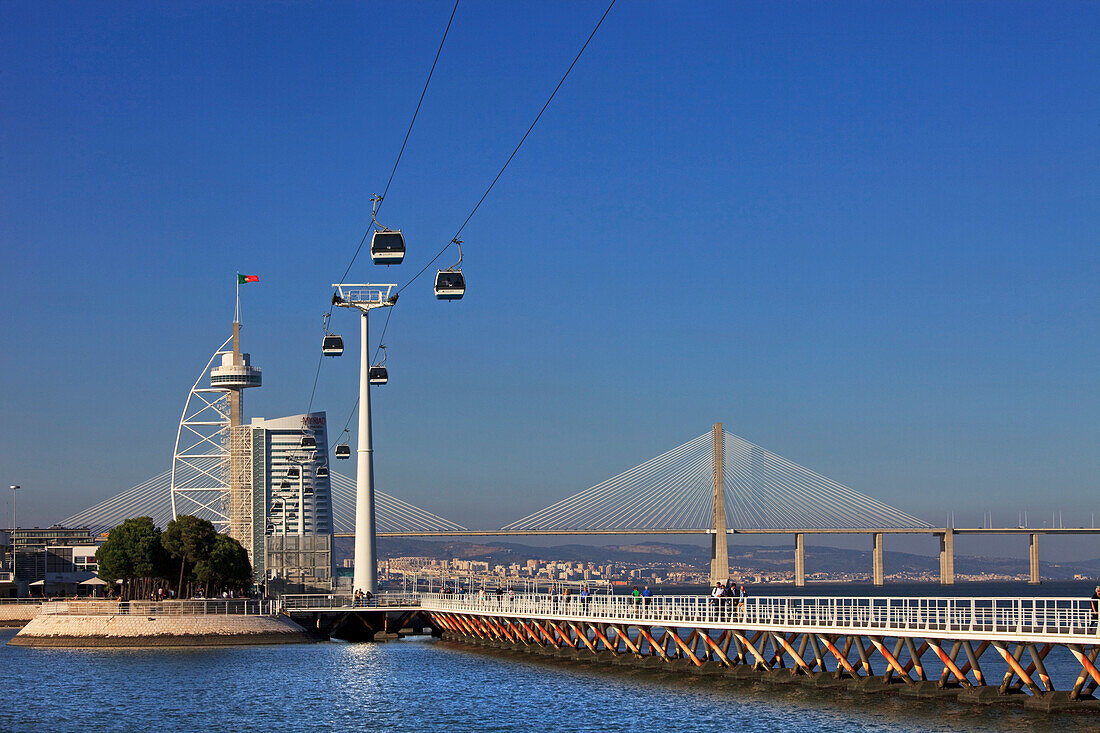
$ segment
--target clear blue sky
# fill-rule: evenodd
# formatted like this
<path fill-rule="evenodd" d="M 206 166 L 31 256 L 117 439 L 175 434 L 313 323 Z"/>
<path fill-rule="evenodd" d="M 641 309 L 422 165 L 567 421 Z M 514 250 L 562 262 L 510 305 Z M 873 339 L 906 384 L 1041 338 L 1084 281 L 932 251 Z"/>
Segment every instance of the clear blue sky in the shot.
<path fill-rule="evenodd" d="M 387 336 L 391 382 L 374 398 L 379 488 L 471 526 L 498 526 L 704 433 L 713 422 L 797 462 L 935 523 L 980 524 L 983 510 L 1009 525 L 1026 509 L 1033 524 L 1061 509 L 1066 523 L 1088 523 L 1097 508 L 1100 296 L 1100 7 L 1093 3 L 661 3 L 620 1 L 514 162 L 464 233 L 468 296 L 459 303 L 436 303 L 427 276 L 405 291 Z M 329 293 L 370 221 L 369 196 L 383 188 L 450 10 L 450 3 L 4 3 L 0 8 L 0 286 L 3 392 L 0 449 L 3 485 L 21 483 L 20 523 L 48 523 L 167 469 L 185 392 L 229 331 L 235 271 L 260 275 L 244 292 L 244 344 L 264 371 L 264 387 L 245 398 L 248 416 L 278 416 L 306 410 Z M 599 17 L 602 2 L 498 3 L 463 0 L 381 218 L 407 235 L 407 264 L 386 271 L 360 258 L 348 279 L 404 283 L 447 242 L 518 140 Z M 357 395 L 355 357 L 324 364 L 314 406 L 328 411 L 334 441 Z M 355 354 L 357 320 L 342 310 L 334 319 Z M 1066 554 L 1100 556 L 1093 542 L 1065 547 Z"/>

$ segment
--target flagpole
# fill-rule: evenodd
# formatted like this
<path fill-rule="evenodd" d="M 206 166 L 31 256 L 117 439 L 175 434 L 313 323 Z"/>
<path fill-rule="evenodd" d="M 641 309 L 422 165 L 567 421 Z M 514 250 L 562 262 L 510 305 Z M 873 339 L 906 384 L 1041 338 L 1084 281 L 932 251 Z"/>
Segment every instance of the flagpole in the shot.
<path fill-rule="evenodd" d="M 241 273 L 237 272 L 236 283 L 236 299 L 235 318 L 235 322 L 240 323 L 240 301 L 239 296 L 240 274 Z"/>

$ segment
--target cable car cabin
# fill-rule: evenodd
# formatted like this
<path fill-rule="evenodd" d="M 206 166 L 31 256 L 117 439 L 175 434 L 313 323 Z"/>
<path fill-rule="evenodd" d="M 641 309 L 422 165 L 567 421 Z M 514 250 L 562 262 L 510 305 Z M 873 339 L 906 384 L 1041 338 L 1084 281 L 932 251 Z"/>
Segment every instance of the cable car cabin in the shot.
<path fill-rule="evenodd" d="M 368 374 L 368 380 L 371 385 L 383 385 L 388 383 L 388 371 L 386 367 L 382 366 L 370 366 Z"/>
<path fill-rule="evenodd" d="M 350 448 L 348 444 L 338 444 L 335 448 L 335 457 L 338 459 L 350 459 Z"/>
<path fill-rule="evenodd" d="M 292 488 L 291 487 L 289 480 L 284 480 L 280 483 L 279 488 L 284 490 Z"/>
<path fill-rule="evenodd" d="M 287 471 L 287 475 L 288 479 L 298 479 L 300 475 L 300 469 L 296 466 L 290 466 Z"/>
<path fill-rule="evenodd" d="M 401 230 L 382 230 L 374 232 L 371 243 L 371 256 L 374 264 L 393 265 L 401 264 L 405 254 L 405 244 Z"/>
<path fill-rule="evenodd" d="M 323 355 L 333 357 L 341 356 L 344 350 L 342 336 L 329 334 L 323 337 L 322 348 Z"/>
<path fill-rule="evenodd" d="M 457 300 L 463 297 L 465 290 L 465 281 L 461 270 L 438 270 L 435 282 L 435 294 L 438 300 Z"/>
<path fill-rule="evenodd" d="M 329 473 L 328 467 L 321 466 L 316 469 L 315 476 L 321 478 L 328 477 Z"/>
<path fill-rule="evenodd" d="M 311 487 L 305 487 L 303 491 L 304 495 L 309 496 L 313 495 L 315 490 Z"/>
<path fill-rule="evenodd" d="M 301 438 L 300 447 L 303 448 L 316 448 L 316 441 L 314 437 L 309 435 L 305 435 Z"/>

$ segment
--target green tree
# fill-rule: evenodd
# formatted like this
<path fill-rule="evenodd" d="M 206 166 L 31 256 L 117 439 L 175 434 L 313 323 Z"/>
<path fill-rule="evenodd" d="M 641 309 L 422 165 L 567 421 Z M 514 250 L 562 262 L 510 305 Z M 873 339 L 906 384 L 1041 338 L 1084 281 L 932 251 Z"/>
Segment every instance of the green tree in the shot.
<path fill-rule="evenodd" d="M 240 589 L 249 587 L 252 582 L 252 569 L 245 548 L 235 539 L 226 535 L 218 534 L 215 539 L 207 555 L 196 562 L 195 575 L 199 582 L 215 589 Z"/>
<path fill-rule="evenodd" d="M 167 555 L 161 543 L 161 533 L 150 517 L 129 518 L 109 532 L 107 540 L 97 551 L 96 556 L 99 577 L 112 585 L 119 579 L 125 581 L 127 594 L 132 593 L 137 581 L 144 581 L 146 585 L 167 575 Z"/>
<path fill-rule="evenodd" d="M 179 560 L 178 597 L 183 598 L 183 584 L 186 573 L 188 579 L 192 578 L 197 563 L 206 558 L 214 545 L 217 533 L 211 522 L 191 515 L 181 515 L 169 522 L 161 538 L 162 545 L 171 555 Z"/>

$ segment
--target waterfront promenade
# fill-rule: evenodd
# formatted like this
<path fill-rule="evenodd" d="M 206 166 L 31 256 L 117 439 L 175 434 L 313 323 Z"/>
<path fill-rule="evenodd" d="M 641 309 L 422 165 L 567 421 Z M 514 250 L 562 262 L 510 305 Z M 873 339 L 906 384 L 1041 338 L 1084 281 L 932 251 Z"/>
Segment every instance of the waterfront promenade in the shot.
<path fill-rule="evenodd" d="M 1044 710 L 1100 705 L 1091 695 L 1100 683 L 1095 663 L 1100 643 L 1090 601 L 1077 598 L 1014 598 L 754 597 L 739 606 L 704 596 L 655 596 L 645 600 L 622 596 L 568 597 L 547 595 L 484 597 L 462 594 L 422 594 L 421 609 L 453 639 L 600 662 L 659 667 L 674 665 L 695 673 L 764 677 L 775 682 L 796 682 L 822 687 L 842 685 L 869 692 L 894 692 L 920 697 L 951 697 L 970 702 L 995 703 L 1017 702 Z M 1078 663 L 1070 674 L 1052 675 L 1045 661 L 1052 656 L 1069 655 Z"/>

